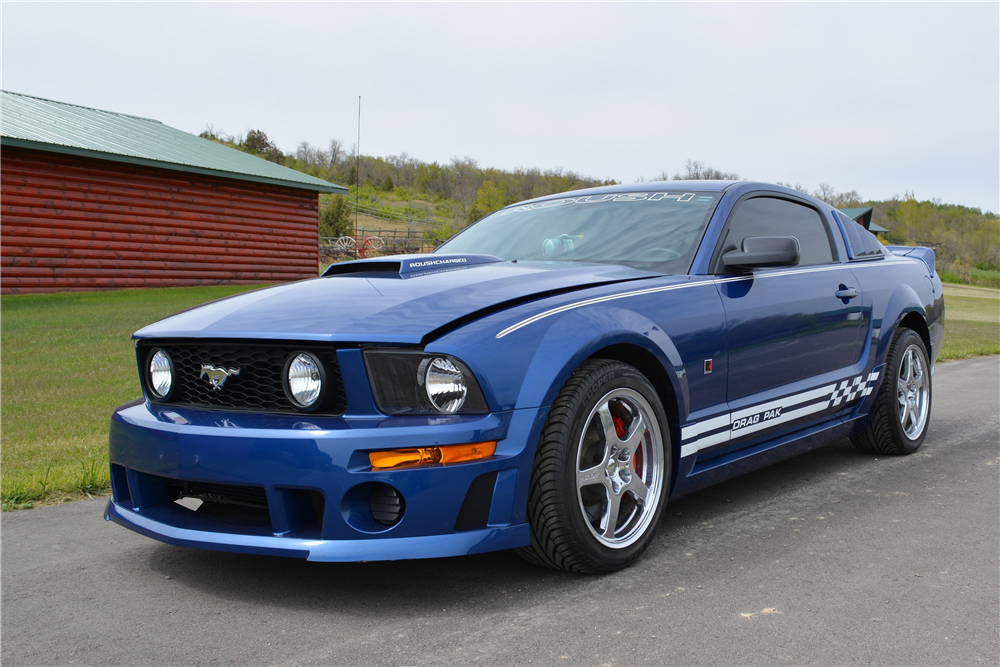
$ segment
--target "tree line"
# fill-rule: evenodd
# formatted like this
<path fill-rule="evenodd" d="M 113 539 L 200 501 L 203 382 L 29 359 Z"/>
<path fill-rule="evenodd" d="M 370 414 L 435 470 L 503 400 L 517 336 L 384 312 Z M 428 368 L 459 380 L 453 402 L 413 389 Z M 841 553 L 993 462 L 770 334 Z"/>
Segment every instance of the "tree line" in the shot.
<path fill-rule="evenodd" d="M 397 187 L 405 187 L 429 199 L 453 200 L 460 204 L 463 216 L 470 223 L 497 209 L 512 203 L 564 191 L 617 183 L 617 181 L 597 179 L 562 169 L 519 168 L 511 170 L 484 168 L 472 157 L 454 157 L 448 163 L 426 162 L 403 153 L 381 157 L 356 154 L 355 145 L 347 149 L 341 140 L 331 139 L 327 147 L 314 146 L 305 141 L 300 142 L 294 153 L 285 154 L 260 130 L 249 130 L 245 136 L 228 135 L 209 125 L 201 136 L 331 182 L 390 192 Z"/>
<path fill-rule="evenodd" d="M 564 169 L 519 168 L 511 170 L 481 167 L 472 157 L 456 157 L 447 163 L 425 162 L 403 153 L 381 157 L 356 154 L 356 148 L 333 138 L 325 148 L 302 141 L 293 153 L 284 153 L 260 130 L 252 129 L 244 136 L 230 136 L 209 125 L 201 136 L 331 182 L 359 187 L 372 198 L 400 187 L 428 200 L 456 202 L 464 223 L 469 223 L 512 203 L 565 191 L 619 183 L 611 179 L 597 179 Z M 838 208 L 864 206 L 873 206 L 872 222 L 888 229 L 888 242 L 903 245 L 933 245 L 941 268 L 968 282 L 975 271 L 1000 271 L 1000 223 L 996 214 L 958 205 L 944 204 L 939 200 L 919 201 L 910 193 L 887 200 L 864 200 L 856 190 L 839 191 L 825 182 L 811 192 L 800 184 L 776 182 L 781 185 L 809 194 Z M 710 167 L 699 161 L 687 160 L 684 171 L 637 178 L 637 183 L 673 180 L 741 180 L 740 174 Z M 321 212 L 321 227 L 328 236 L 351 233 L 350 208 L 344 196 L 333 196 Z"/>

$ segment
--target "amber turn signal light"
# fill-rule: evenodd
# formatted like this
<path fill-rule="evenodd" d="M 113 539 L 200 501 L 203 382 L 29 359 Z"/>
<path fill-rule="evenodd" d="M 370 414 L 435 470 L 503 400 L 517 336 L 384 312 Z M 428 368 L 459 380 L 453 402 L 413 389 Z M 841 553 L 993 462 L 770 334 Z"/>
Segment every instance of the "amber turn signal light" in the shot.
<path fill-rule="evenodd" d="M 368 455 L 373 468 L 382 469 L 424 465 L 457 463 L 482 459 L 492 456 L 496 449 L 496 441 L 488 441 L 479 443 L 418 448 L 412 448 L 373 452 Z"/>

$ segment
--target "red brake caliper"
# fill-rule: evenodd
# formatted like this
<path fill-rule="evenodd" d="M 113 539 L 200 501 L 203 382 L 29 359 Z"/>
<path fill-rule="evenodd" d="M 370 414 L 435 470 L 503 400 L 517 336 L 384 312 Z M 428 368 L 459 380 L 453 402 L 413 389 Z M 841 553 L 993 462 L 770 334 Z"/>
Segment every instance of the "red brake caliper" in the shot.
<path fill-rule="evenodd" d="M 641 447 L 634 452 L 635 460 L 635 471 L 641 480 L 643 477 L 643 456 Z M 621 439 L 626 435 L 626 428 L 623 419 L 612 414 L 612 419 L 615 427 L 617 436 Z"/>
<path fill-rule="evenodd" d="M 619 416 L 612 415 L 612 419 L 616 430 L 616 433 L 619 439 L 623 438 L 626 434 L 626 430 L 624 422 Z"/>

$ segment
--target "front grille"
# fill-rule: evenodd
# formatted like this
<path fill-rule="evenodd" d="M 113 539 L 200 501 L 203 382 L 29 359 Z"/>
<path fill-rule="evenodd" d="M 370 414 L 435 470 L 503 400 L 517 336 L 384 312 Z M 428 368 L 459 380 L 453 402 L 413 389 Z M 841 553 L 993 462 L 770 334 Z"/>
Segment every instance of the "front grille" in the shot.
<path fill-rule="evenodd" d="M 322 404 L 313 414 L 338 415 L 343 413 L 346 407 L 346 397 L 335 349 L 298 345 L 236 344 L 221 342 L 161 342 L 150 341 L 139 344 L 140 366 L 145 370 L 149 352 L 155 348 L 164 349 L 170 356 L 174 365 L 176 386 L 168 401 L 158 402 L 174 405 L 261 412 L 302 413 L 286 396 L 283 385 L 283 376 L 286 360 L 295 353 L 309 351 L 321 361 L 326 373 L 326 386 Z M 229 376 L 220 389 L 214 389 L 207 378 L 200 375 L 204 363 L 229 369 L 239 368 L 239 374 Z"/>
<path fill-rule="evenodd" d="M 268 509 L 266 494 L 264 488 L 260 487 L 230 485 L 200 482 L 186 482 L 164 478 L 171 499 L 175 500 L 183 497 L 197 498 L 207 502 L 236 505 L 266 510 Z"/>

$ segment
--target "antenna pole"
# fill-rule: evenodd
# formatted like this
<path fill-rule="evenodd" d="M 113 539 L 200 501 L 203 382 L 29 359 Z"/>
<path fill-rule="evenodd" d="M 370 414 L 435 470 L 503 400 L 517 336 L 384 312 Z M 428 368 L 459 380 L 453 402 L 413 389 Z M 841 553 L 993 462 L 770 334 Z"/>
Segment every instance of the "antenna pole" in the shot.
<path fill-rule="evenodd" d="M 359 96 L 358 115 L 358 130 L 356 156 L 356 214 L 354 234 L 356 240 L 358 234 L 359 199 L 360 193 L 360 131 L 361 109 L 361 96 Z"/>

